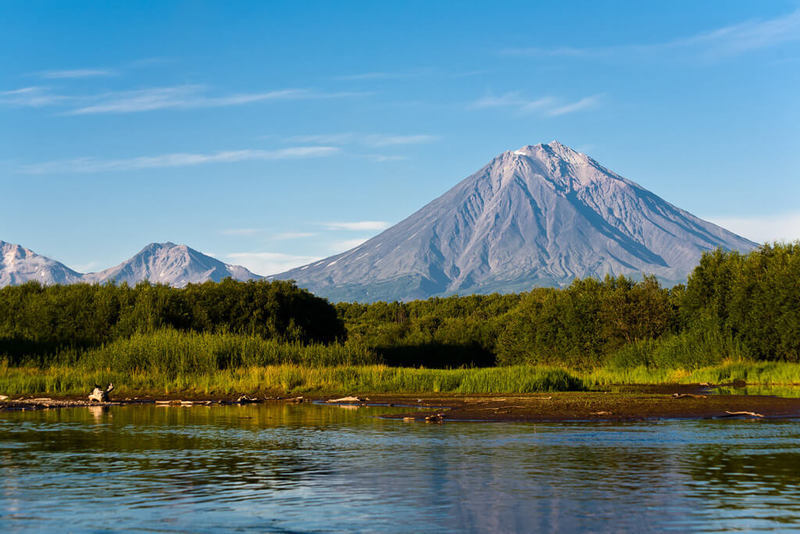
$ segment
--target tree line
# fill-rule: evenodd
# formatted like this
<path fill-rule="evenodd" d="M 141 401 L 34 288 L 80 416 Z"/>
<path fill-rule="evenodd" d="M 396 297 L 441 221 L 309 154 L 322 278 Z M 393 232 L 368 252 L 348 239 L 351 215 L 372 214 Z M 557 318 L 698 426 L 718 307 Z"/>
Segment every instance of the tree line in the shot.
<path fill-rule="evenodd" d="M 297 287 L 294 283 L 283 281 L 256 281 L 240 282 L 227 279 L 218 283 L 191 284 L 180 289 L 143 282 L 132 287 L 127 285 L 95 285 L 83 284 L 43 286 L 35 282 L 0 289 L 0 355 L 5 354 L 13 362 L 25 357 L 49 355 L 64 349 L 83 349 L 95 347 L 138 334 L 167 329 L 196 332 L 245 334 L 278 341 L 307 343 L 329 343 L 346 339 L 346 331 L 334 308 L 325 300 Z"/>
<path fill-rule="evenodd" d="M 718 250 L 705 253 L 685 285 L 663 288 L 655 277 L 645 276 L 639 281 L 624 276 L 576 280 L 565 288 L 538 288 L 519 294 L 435 298 L 405 303 L 337 304 L 338 314 L 344 321 L 351 339 L 358 339 L 383 356 L 387 363 L 421 365 L 553 364 L 587 368 L 605 364 L 632 365 L 677 365 L 696 366 L 736 357 L 759 360 L 800 361 L 800 242 L 767 244 L 748 254 Z"/>
<path fill-rule="evenodd" d="M 190 332 L 244 334 L 270 340 L 298 344 L 348 344 L 368 349 L 389 365 L 443 367 L 542 364 L 587 368 L 610 364 L 624 366 L 702 365 L 733 357 L 800 362 L 800 242 L 765 245 L 748 254 L 718 250 L 704 254 L 685 285 L 663 288 L 655 277 L 645 276 L 639 281 L 624 276 L 576 280 L 565 288 L 536 288 L 524 293 L 459 296 L 405 302 L 349 303 L 332 304 L 287 281 L 209 282 L 178 289 L 152 284 L 43 286 L 33 283 L 0 289 L 0 356 L 15 362 L 34 355 L 43 361 L 60 350 L 92 348 L 140 334 L 166 329 Z"/>

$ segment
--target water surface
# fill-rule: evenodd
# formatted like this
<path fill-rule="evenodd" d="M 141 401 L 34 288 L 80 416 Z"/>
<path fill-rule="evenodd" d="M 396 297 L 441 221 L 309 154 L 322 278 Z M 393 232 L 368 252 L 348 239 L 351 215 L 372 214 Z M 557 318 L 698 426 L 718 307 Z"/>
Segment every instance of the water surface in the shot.
<path fill-rule="evenodd" d="M 291 532 L 556 531 L 583 529 L 594 531 L 747 531 L 800 529 L 800 421 L 721 420 L 575 424 L 455 423 L 443 424 L 406 423 L 374 417 L 390 408 L 345 408 L 311 405 L 265 405 L 197 407 L 156 407 L 152 405 L 15 412 L 0 412 L 0 531 L 177 531 L 214 532 L 222 530 Z"/>

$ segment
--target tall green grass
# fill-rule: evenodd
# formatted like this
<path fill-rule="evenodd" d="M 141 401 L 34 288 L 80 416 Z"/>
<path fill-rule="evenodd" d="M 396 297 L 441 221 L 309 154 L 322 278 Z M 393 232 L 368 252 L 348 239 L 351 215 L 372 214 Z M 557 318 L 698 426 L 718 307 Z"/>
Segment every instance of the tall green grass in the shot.
<path fill-rule="evenodd" d="M 673 369 L 677 368 L 696 369 L 702 367 L 717 365 L 725 361 L 746 361 L 746 355 L 740 344 L 730 336 L 713 329 L 691 329 L 676 335 L 669 335 L 656 339 L 646 339 L 630 343 L 622 347 L 609 358 L 607 366 L 618 369 L 633 369 L 641 366 L 658 369 Z"/>
<path fill-rule="evenodd" d="M 524 366 L 460 369 L 425 369 L 390 367 L 384 365 L 311 367 L 293 364 L 239 367 L 200 373 L 180 373 L 170 376 L 155 370 L 120 371 L 112 368 L 88 369 L 63 365 L 41 368 L 32 366 L 10 367 L 0 362 L 0 395 L 85 395 L 94 384 L 115 383 L 115 397 L 139 395 L 229 395 L 241 393 L 289 394 L 410 393 L 507 394 L 601 389 L 613 385 L 669 384 L 706 382 L 720 384 L 743 380 L 752 385 L 773 386 L 800 385 L 800 364 L 776 362 L 730 362 L 694 370 L 680 368 L 654 369 L 643 367 L 624 369 L 606 367 L 579 373 L 558 368 L 538 366 Z"/>
<path fill-rule="evenodd" d="M 576 376 L 562 369 L 530 366 L 476 369 L 424 369 L 388 367 L 383 365 L 310 367 L 291 364 L 244 367 L 221 370 L 210 373 L 167 375 L 153 370 L 130 372 L 108 369 L 88 371 L 67 366 L 55 366 L 43 369 L 32 367 L 0 367 L 0 391 L 7 395 L 31 394 L 62 395 L 85 395 L 93 384 L 115 383 L 115 396 L 150 394 L 222 395 L 240 393 L 278 393 L 283 394 L 322 393 L 463 393 L 526 393 L 583 389 L 583 382 Z"/>
<path fill-rule="evenodd" d="M 330 344 L 302 344 L 298 342 L 285 342 L 253 336 L 224 333 L 196 333 L 165 329 L 150 333 L 139 333 L 81 353 L 70 352 L 56 359 L 87 370 L 106 369 L 127 373 L 148 372 L 174 378 L 183 374 L 195 375 L 233 368 L 287 364 L 314 366 L 368 365 L 381 363 L 379 357 L 371 350 L 358 343 Z"/>
<path fill-rule="evenodd" d="M 640 366 L 629 368 L 621 368 L 608 366 L 583 373 L 580 377 L 588 388 L 617 385 L 696 384 L 700 383 L 723 384 L 741 380 L 753 385 L 781 385 L 785 386 L 800 385 L 800 363 L 778 362 L 727 361 L 717 365 L 688 369 L 681 367 L 655 368 Z"/>
<path fill-rule="evenodd" d="M 11 366 L 0 356 L 0 394 L 85 395 L 94 384 L 115 383 L 116 395 L 163 394 L 223 395 L 249 392 L 298 393 L 523 393 L 601 388 L 611 385 L 694 383 L 707 382 L 717 384 L 741 380 L 754 385 L 800 385 L 800 363 L 754 362 L 745 359 L 739 346 L 729 338 L 701 332 L 691 331 L 657 340 L 632 343 L 614 354 L 605 366 L 581 371 L 541 365 L 524 365 L 486 368 L 432 369 L 384 366 L 375 352 L 358 343 L 304 345 L 236 334 L 184 332 L 166 329 L 118 340 L 100 347 L 83 351 L 73 349 L 61 352 L 52 366 Z"/>

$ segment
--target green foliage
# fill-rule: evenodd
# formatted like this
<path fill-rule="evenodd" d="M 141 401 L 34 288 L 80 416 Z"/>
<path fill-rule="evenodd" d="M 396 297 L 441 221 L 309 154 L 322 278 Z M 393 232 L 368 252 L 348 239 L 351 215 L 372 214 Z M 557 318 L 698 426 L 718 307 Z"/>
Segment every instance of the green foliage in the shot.
<path fill-rule="evenodd" d="M 407 303 L 337 304 L 337 309 L 352 338 L 360 340 L 383 356 L 387 364 L 443 367 L 465 365 L 565 365 L 574 369 L 591 369 L 608 363 L 615 368 L 641 365 L 650 368 L 682 367 L 694 369 L 732 359 L 800 361 L 800 242 L 766 245 L 748 255 L 718 250 L 705 254 L 685 285 L 663 289 L 654 277 L 646 276 L 639 282 L 626 277 L 576 280 L 565 289 L 539 288 L 523 294 L 438 298 Z"/>
<path fill-rule="evenodd" d="M 95 347 L 138 334 L 169 328 L 185 331 L 248 334 L 259 338 L 301 343 L 329 343 L 346 338 L 346 332 L 332 305 L 289 282 L 282 281 L 272 282 L 261 281 L 239 282 L 228 279 L 219 283 L 209 282 L 180 289 L 146 283 L 130 286 L 76 284 L 44 287 L 35 282 L 0 289 L 0 355 L 5 354 L 17 363 L 25 359 L 43 363 L 59 350 Z"/>
<path fill-rule="evenodd" d="M 748 357 L 759 360 L 780 360 L 794 362 L 800 361 L 800 241 L 788 244 L 767 244 L 745 256 L 732 252 L 717 251 L 705 255 L 689 279 L 682 305 L 682 313 L 687 324 L 729 336 L 741 345 L 742 350 Z"/>
<path fill-rule="evenodd" d="M 194 375 L 214 372 L 218 370 L 267 365 L 294 364 L 309 366 L 366 365 L 380 363 L 378 357 L 362 345 L 353 343 L 337 344 L 302 344 L 296 341 L 289 342 L 263 338 L 254 335 L 182 332 L 170 328 L 149 333 L 140 333 L 79 354 L 76 361 L 70 361 L 71 354 L 61 357 L 62 361 L 88 370 L 103 369 L 129 373 L 151 372 L 171 378 L 181 375 Z"/>
<path fill-rule="evenodd" d="M 562 369 L 529 366 L 476 369 L 415 369 L 380 365 L 311 367 L 291 364 L 282 364 L 263 367 L 241 367 L 208 373 L 169 376 L 154 370 L 127 372 L 112 370 L 90 370 L 68 366 L 54 366 L 43 369 L 36 367 L 15 367 L 0 371 L 0 389 L 9 395 L 38 394 L 85 395 L 92 384 L 115 383 L 115 395 L 150 394 L 170 394 L 193 395 L 253 393 L 286 394 L 315 393 L 319 394 L 422 393 L 455 393 L 464 394 L 487 393 L 524 393 L 584 390 L 583 381 L 575 375 Z"/>
<path fill-rule="evenodd" d="M 337 311 L 347 327 L 348 339 L 357 340 L 376 350 L 389 365 L 439 367 L 490 366 L 495 364 L 495 345 L 498 334 L 502 329 L 505 314 L 519 302 L 521 296 L 492 294 L 460 297 L 434 298 L 422 301 L 365 304 L 351 303 L 337 303 Z"/>
<path fill-rule="evenodd" d="M 624 276 L 577 280 L 564 289 L 538 288 L 522 294 L 457 296 L 409 302 L 339 303 L 335 307 L 288 282 L 210 282 L 177 289 L 156 285 L 81 285 L 44 287 L 36 283 L 0 289 L 0 357 L 12 365 L 30 364 L 44 367 L 57 361 L 132 372 L 158 370 L 168 376 L 289 363 L 323 366 L 383 363 L 395 367 L 459 368 L 524 365 L 566 367 L 577 370 L 607 369 L 696 369 L 725 362 L 746 360 L 800 362 L 800 243 L 766 245 L 746 255 L 718 250 L 705 254 L 685 285 L 663 289 L 654 277 L 644 276 L 639 282 Z M 431 386 L 450 388 L 449 382 Z M 287 385 L 296 381 L 287 374 Z"/>
<path fill-rule="evenodd" d="M 640 366 L 651 368 L 672 368 L 697 369 L 703 367 L 717 365 L 725 361 L 740 361 L 744 359 L 744 354 L 739 344 L 732 338 L 714 330 L 702 329 L 692 329 L 676 334 L 668 335 L 658 339 L 645 339 L 625 345 L 612 355 L 608 363 L 611 368 L 634 368 Z"/>
<path fill-rule="evenodd" d="M 589 367 L 599 365 L 607 355 L 625 345 L 643 340 L 655 339 L 671 331 L 675 322 L 676 312 L 670 301 L 669 291 L 662 289 L 655 278 L 645 277 L 640 283 L 624 277 L 607 277 L 601 282 L 594 279 L 577 280 L 564 290 L 539 289 L 524 295 L 519 306 L 509 314 L 506 328 L 500 334 L 497 345 L 498 361 L 502 364 L 555 364 L 560 363 L 575 367 Z"/>

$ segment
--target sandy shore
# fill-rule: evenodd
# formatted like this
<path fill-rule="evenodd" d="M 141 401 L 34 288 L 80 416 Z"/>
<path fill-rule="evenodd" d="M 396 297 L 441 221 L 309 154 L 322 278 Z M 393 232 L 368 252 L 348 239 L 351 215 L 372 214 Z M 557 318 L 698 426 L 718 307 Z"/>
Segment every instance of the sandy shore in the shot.
<path fill-rule="evenodd" d="M 785 398 L 762 395 L 720 395 L 705 386 L 645 386 L 622 388 L 617 391 L 570 392 L 516 395 L 440 395 L 396 394 L 354 395 L 358 399 L 342 403 L 366 406 L 375 405 L 409 407 L 409 412 L 393 414 L 385 417 L 415 421 L 507 421 L 530 422 L 587 421 L 618 421 L 651 419 L 748 417 L 753 418 L 800 418 L 800 398 Z M 250 397 L 231 396 L 212 398 L 181 398 L 137 397 L 118 399 L 108 403 L 94 403 L 82 398 L 17 397 L 0 401 L 0 410 L 45 409 L 99 405 L 114 406 L 144 404 L 164 404 L 178 406 L 209 404 L 248 404 L 253 402 L 282 403 L 325 402 L 338 397 L 313 395 L 300 397 L 254 395 Z"/>

